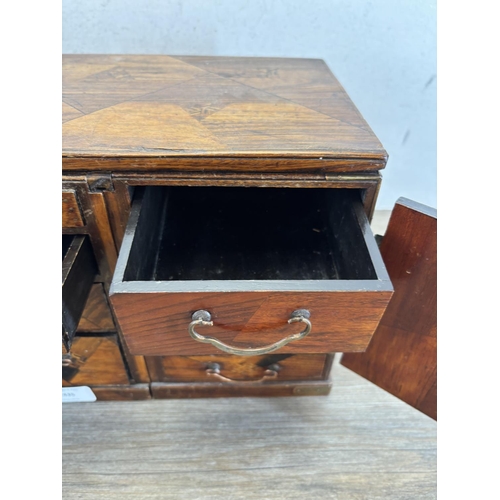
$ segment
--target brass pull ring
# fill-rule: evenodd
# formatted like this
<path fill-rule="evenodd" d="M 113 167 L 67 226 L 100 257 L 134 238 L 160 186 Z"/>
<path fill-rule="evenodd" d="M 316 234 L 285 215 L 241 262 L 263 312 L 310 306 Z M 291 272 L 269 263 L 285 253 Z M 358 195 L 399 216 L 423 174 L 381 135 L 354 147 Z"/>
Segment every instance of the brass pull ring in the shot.
<path fill-rule="evenodd" d="M 307 336 L 310 332 L 312 328 L 312 324 L 309 320 L 310 316 L 310 312 L 304 309 L 300 309 L 293 312 L 288 322 L 290 324 L 296 322 L 302 322 L 306 324 L 306 328 L 301 333 L 292 334 L 272 344 L 258 348 L 239 348 L 230 346 L 213 337 L 201 335 L 195 331 L 195 326 L 213 326 L 213 321 L 211 321 L 211 314 L 207 311 L 203 310 L 199 310 L 193 313 L 191 322 L 188 328 L 190 336 L 194 339 L 202 343 L 208 343 L 221 350 L 230 354 L 242 356 L 250 356 L 261 355 L 273 352 L 289 343 L 293 341 L 299 340 Z"/>
<path fill-rule="evenodd" d="M 210 363 L 206 371 L 206 374 L 223 382 L 227 382 L 235 384 L 251 384 L 260 383 L 269 380 L 276 379 L 278 376 L 279 365 L 272 365 L 265 370 L 264 375 L 260 379 L 254 380 L 235 380 L 221 375 L 220 370 L 220 365 L 217 363 Z"/>

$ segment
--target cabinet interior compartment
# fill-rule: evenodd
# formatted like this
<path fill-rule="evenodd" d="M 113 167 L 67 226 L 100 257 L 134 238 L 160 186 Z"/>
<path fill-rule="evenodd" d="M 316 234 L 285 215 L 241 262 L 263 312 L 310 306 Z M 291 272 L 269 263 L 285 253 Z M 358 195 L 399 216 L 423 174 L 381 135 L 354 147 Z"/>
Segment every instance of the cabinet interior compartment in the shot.
<path fill-rule="evenodd" d="M 135 232 L 124 274 L 124 281 L 311 280 L 376 280 L 377 276 L 363 232 L 368 222 L 361 203 L 362 190 L 350 189 L 211 187 L 166 187 L 150 186 L 136 190 L 132 217 L 136 217 Z"/>

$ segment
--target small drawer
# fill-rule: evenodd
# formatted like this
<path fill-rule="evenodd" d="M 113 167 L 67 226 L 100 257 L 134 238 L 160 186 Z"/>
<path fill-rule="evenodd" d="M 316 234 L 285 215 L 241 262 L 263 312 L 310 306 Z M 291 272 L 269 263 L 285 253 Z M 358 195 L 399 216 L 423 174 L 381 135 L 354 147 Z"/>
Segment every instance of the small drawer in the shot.
<path fill-rule="evenodd" d="M 74 190 L 62 190 L 62 228 L 72 228 L 83 227 L 85 224 L 82 213 L 79 206 L 76 193 Z"/>
<path fill-rule="evenodd" d="M 80 235 L 75 236 L 69 235 L 62 235 L 62 340 L 67 350 L 69 350 L 79 322 L 93 284 L 95 275 L 97 274 L 97 268 L 91 245 L 88 237 Z"/>
<path fill-rule="evenodd" d="M 129 385 L 129 380 L 116 335 L 100 335 L 98 336 L 76 336 L 73 341 L 70 353 L 63 352 L 62 359 L 62 386 L 94 385 Z"/>
<path fill-rule="evenodd" d="M 364 352 L 392 294 L 392 288 L 362 205 L 362 192 L 352 189 L 232 188 L 213 187 L 148 187 L 137 192 L 121 249 L 111 289 L 111 302 L 131 354 L 152 355 L 203 355 L 223 352 L 245 356 L 264 355 L 278 350 L 282 353 Z"/>
<path fill-rule="evenodd" d="M 321 354 L 272 354 L 263 356 L 247 357 L 223 355 L 150 357 L 146 359 L 152 382 L 212 382 L 245 383 L 274 382 L 301 380 L 324 380 L 328 375 L 331 362 L 331 355 Z"/>

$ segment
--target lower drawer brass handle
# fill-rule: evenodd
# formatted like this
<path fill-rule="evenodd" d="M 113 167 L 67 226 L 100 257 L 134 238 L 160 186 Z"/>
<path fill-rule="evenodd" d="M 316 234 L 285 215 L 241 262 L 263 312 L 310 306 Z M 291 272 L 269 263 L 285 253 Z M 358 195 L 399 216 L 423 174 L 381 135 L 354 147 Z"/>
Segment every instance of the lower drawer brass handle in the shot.
<path fill-rule="evenodd" d="M 217 363 L 210 363 L 206 371 L 206 374 L 219 380 L 225 382 L 240 384 L 251 384 L 260 383 L 269 380 L 276 379 L 278 375 L 279 365 L 272 365 L 265 370 L 264 375 L 260 379 L 254 380 L 235 380 L 224 376 L 220 374 L 220 365 Z"/>
<path fill-rule="evenodd" d="M 299 309 L 292 313 L 288 323 L 301 322 L 305 323 L 306 327 L 302 332 L 290 335 L 272 344 L 258 348 L 239 348 L 230 346 L 213 337 L 201 335 L 195 331 L 195 326 L 213 326 L 211 319 L 211 314 L 207 311 L 203 310 L 199 310 L 193 313 L 191 322 L 188 329 L 190 335 L 193 339 L 203 343 L 208 343 L 221 350 L 230 354 L 242 356 L 253 356 L 266 354 L 275 351 L 280 348 L 293 341 L 299 340 L 307 336 L 310 332 L 312 328 L 312 324 L 309 320 L 310 316 L 310 311 L 303 309 Z"/>

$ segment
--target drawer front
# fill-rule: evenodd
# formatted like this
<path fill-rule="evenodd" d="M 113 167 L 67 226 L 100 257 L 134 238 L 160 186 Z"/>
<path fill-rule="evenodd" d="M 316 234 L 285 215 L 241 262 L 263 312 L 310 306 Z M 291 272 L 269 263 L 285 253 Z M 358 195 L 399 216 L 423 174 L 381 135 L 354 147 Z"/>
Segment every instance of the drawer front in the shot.
<path fill-rule="evenodd" d="M 110 309 L 106 297 L 102 283 L 94 283 L 91 289 L 84 309 L 78 325 L 77 332 L 92 332 L 97 333 L 112 332 L 116 330 Z"/>
<path fill-rule="evenodd" d="M 110 299 L 126 342 L 132 354 L 152 356 L 216 354 L 222 352 L 245 356 L 268 354 L 272 352 L 302 354 L 365 351 L 392 295 L 392 288 L 357 192 L 350 190 L 287 190 L 274 193 L 270 190 L 245 188 L 239 192 L 220 189 L 214 194 L 186 188 L 182 191 L 148 188 L 138 194 L 134 202 L 111 288 Z M 194 313 L 208 311 L 210 320 L 202 324 Z M 293 316 L 298 309 L 304 312 L 298 318 Z M 227 196 L 227 207 L 222 203 Z"/>
<path fill-rule="evenodd" d="M 63 235 L 62 244 L 62 339 L 66 349 L 70 348 L 74 336 L 94 281 L 94 278 L 97 273 L 97 267 L 90 242 L 88 237 L 80 235 L 75 236 Z"/>
<path fill-rule="evenodd" d="M 153 382 L 226 382 L 230 383 L 249 382 L 257 383 L 271 381 L 275 382 L 299 380 L 323 380 L 328 375 L 330 355 L 322 354 L 302 355 L 276 354 L 262 356 L 244 357 L 226 355 L 150 357 L 146 359 L 151 376 Z"/>
<path fill-rule="evenodd" d="M 291 313 L 298 309 L 306 309 L 311 313 L 312 332 L 306 337 L 279 348 L 279 353 L 298 353 L 351 352 L 364 351 L 385 310 L 390 297 L 390 293 L 358 292 L 328 292 L 322 293 L 300 292 L 235 292 L 231 293 L 171 293 L 121 294 L 112 296 L 113 305 L 128 346 L 132 354 L 150 355 L 214 354 L 220 351 L 211 344 L 201 343 L 191 338 L 188 330 L 194 310 L 206 310 L 211 313 L 213 326 L 200 326 L 195 330 L 204 336 L 210 336 L 238 349 L 257 348 L 273 344 L 293 334 L 300 333 L 304 328 L 302 323 L 288 324 Z"/>
<path fill-rule="evenodd" d="M 62 228 L 72 228 L 83 227 L 85 224 L 77 199 L 76 192 L 73 190 L 66 190 L 62 192 Z"/>
<path fill-rule="evenodd" d="M 126 368 L 121 354 L 116 335 L 105 335 L 101 336 L 78 336 L 74 338 L 70 353 L 63 352 L 62 361 L 62 386 L 91 385 L 129 385 L 129 380 Z"/>

